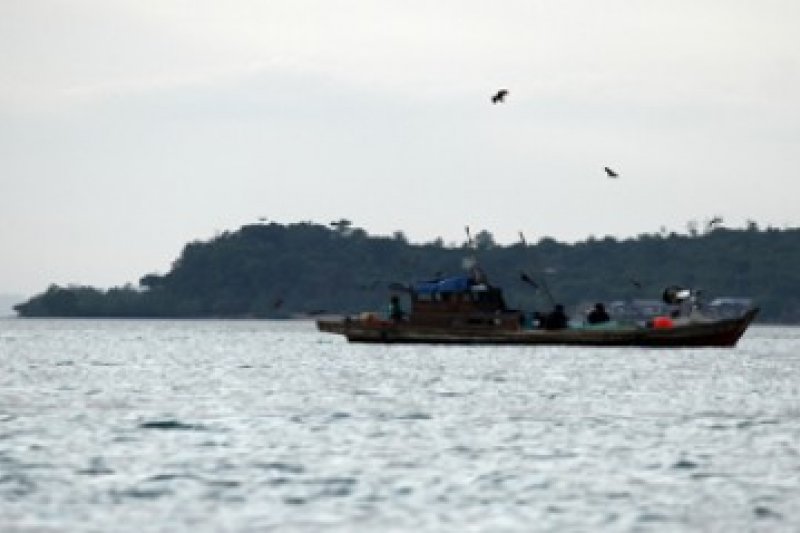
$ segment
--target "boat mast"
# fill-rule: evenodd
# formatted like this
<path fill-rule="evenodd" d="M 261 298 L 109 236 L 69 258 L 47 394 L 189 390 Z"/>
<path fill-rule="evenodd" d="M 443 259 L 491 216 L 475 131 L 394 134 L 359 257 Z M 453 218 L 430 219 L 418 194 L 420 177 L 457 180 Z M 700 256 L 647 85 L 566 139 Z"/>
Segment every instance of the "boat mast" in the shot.
<path fill-rule="evenodd" d="M 537 270 L 542 273 L 541 278 L 539 278 L 539 283 L 537 283 L 529 276 L 524 272 L 521 273 L 521 278 L 522 280 L 532 284 L 536 287 L 540 285 L 552 307 L 555 307 L 556 303 L 554 298 L 547 284 L 544 270 L 540 269 L 537 261 L 534 256 L 531 262 L 534 264 L 534 274 Z M 528 244 L 522 231 L 519 231 L 519 236 L 522 244 L 527 252 Z"/>

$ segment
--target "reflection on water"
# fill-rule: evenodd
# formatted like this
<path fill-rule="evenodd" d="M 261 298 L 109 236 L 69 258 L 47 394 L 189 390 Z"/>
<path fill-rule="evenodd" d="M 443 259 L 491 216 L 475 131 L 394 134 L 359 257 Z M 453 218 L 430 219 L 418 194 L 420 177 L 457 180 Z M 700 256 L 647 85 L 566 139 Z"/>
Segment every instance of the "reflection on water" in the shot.
<path fill-rule="evenodd" d="M 0 530 L 200 531 L 345 531 L 718 530 L 794 531 L 800 524 L 800 331 L 794 328 L 753 327 L 735 349 L 608 349 L 553 347 L 358 346 L 315 331 L 311 323 L 252 321 L 41 321 L 3 320 L 0 331 Z"/>

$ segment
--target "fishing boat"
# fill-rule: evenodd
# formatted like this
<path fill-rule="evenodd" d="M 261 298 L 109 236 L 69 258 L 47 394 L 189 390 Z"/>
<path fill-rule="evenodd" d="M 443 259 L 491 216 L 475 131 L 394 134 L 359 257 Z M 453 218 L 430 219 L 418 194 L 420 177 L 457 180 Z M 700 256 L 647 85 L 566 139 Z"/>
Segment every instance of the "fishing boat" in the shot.
<path fill-rule="evenodd" d="M 411 308 L 407 314 L 396 312 L 385 315 L 371 312 L 354 317 L 317 320 L 319 331 L 343 335 L 349 342 L 372 343 L 487 344 L 498 345 L 558 345 L 668 347 L 734 347 L 758 313 L 758 308 L 752 307 L 736 317 L 717 317 L 702 313 L 691 290 L 668 289 L 664 294 L 665 301 L 675 307 L 669 315 L 650 317 L 644 320 L 614 320 L 594 325 L 571 322 L 568 327 L 548 329 L 541 315 L 507 308 L 501 289 L 473 276 L 460 276 L 418 283 L 402 289 L 410 296 Z"/>

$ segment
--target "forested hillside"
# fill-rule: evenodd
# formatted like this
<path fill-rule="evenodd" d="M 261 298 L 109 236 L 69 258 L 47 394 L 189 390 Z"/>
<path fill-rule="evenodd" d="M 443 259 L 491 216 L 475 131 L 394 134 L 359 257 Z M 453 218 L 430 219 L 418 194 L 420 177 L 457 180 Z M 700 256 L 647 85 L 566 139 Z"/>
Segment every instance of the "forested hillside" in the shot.
<path fill-rule="evenodd" d="M 188 243 L 168 273 L 143 275 L 139 287 L 127 286 L 104 291 L 88 287 L 52 287 L 14 308 L 21 316 L 110 317 L 282 317 L 321 313 L 348 313 L 385 307 L 391 282 L 403 283 L 463 272 L 464 258 L 476 256 L 493 284 L 504 287 L 510 306 L 542 310 L 547 304 L 541 293 L 519 280 L 522 270 L 541 285 L 546 284 L 556 299 L 570 306 L 579 302 L 659 297 L 665 286 L 676 284 L 703 289 L 708 296 L 752 297 L 762 309 L 762 321 L 800 324 L 800 229 L 716 229 L 704 235 L 644 235 L 628 240 L 603 239 L 567 244 L 545 238 L 534 244 L 497 245 L 486 230 L 476 235 L 472 246 L 446 246 L 439 240 L 425 244 L 410 244 L 400 232 L 391 237 L 369 235 L 363 230 L 344 224 L 331 228 L 313 223 L 247 225 L 234 232 L 225 233 L 206 242 Z"/>

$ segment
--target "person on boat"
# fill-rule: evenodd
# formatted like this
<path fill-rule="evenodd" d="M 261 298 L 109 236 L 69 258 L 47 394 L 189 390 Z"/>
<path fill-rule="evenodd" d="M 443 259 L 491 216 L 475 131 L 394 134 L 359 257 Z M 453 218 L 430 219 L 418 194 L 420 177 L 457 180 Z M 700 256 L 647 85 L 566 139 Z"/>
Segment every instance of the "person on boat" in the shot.
<path fill-rule="evenodd" d="M 588 323 L 593 325 L 605 323 L 610 321 L 610 317 L 605 308 L 603 303 L 596 303 L 593 310 L 588 314 L 586 319 Z"/>
<path fill-rule="evenodd" d="M 390 319 L 396 322 L 399 322 L 405 319 L 406 313 L 402 308 L 400 304 L 399 298 L 397 295 L 393 295 L 390 300 L 389 311 L 389 315 Z"/>
<path fill-rule="evenodd" d="M 545 318 L 543 325 L 544 328 L 553 330 L 564 329 L 568 327 L 569 318 L 564 311 L 564 306 L 561 304 L 556 304 L 552 312 L 549 313 Z"/>

